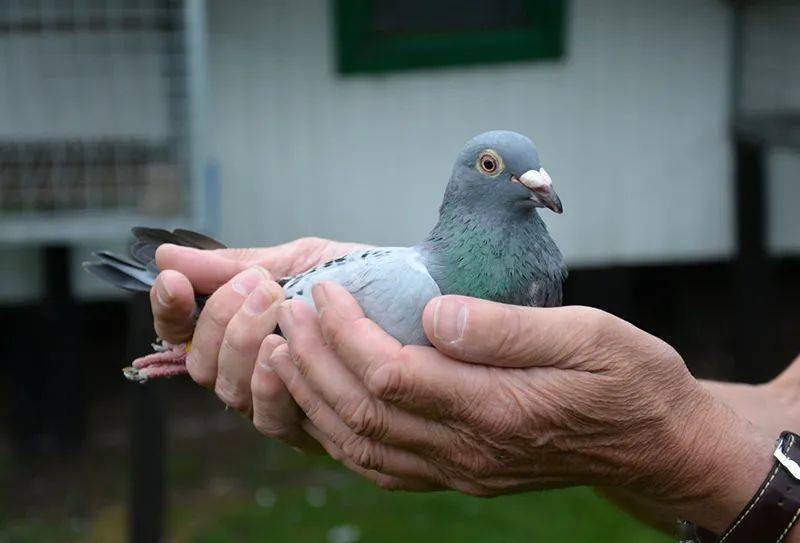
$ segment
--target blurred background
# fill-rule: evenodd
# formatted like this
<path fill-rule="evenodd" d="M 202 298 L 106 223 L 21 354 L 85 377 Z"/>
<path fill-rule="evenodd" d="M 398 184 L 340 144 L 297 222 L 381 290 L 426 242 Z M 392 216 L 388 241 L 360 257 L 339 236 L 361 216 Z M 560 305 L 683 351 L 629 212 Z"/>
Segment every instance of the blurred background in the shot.
<path fill-rule="evenodd" d="M 196 228 L 234 246 L 262 246 L 310 235 L 388 245 L 413 245 L 432 227 L 453 160 L 466 138 L 492 128 L 514 129 L 533 138 L 566 208 L 563 216 L 542 213 L 571 268 L 566 301 L 608 309 L 672 343 L 698 376 L 759 382 L 773 377 L 800 349 L 800 212 L 800 3 L 786 0 L 404 0 L 0 0 L 0 538 L 0 542 L 409 541 L 667 541 L 582 489 L 481 500 L 449 494 L 411 495 L 380 492 L 324 459 L 309 458 L 258 437 L 246 421 L 182 378 L 138 387 L 123 381 L 120 370 L 132 356 L 146 353 L 153 338 L 147 300 L 111 291 L 81 271 L 80 264 L 94 248 L 124 249 L 132 225 Z"/>

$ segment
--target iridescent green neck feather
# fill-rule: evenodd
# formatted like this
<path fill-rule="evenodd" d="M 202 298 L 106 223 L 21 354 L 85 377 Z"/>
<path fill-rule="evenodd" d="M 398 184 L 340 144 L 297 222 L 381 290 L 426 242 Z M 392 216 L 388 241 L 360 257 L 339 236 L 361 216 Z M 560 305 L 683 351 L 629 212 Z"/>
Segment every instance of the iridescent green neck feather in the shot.
<path fill-rule="evenodd" d="M 457 294 L 522 305 L 552 306 L 561 304 L 561 286 L 566 274 L 561 254 L 548 233 L 545 225 L 534 208 L 525 206 L 493 206 L 490 202 L 485 209 L 467 205 L 457 199 L 449 202 L 446 194 L 440 213 L 439 221 L 420 248 L 427 261 L 428 268 L 443 294 Z"/>

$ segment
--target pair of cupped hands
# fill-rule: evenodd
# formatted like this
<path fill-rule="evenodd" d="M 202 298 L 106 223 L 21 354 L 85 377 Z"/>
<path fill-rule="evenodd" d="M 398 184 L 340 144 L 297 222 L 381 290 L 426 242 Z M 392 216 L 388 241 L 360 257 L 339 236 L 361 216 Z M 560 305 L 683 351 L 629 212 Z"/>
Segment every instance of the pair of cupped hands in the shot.
<path fill-rule="evenodd" d="M 441 296 L 428 303 L 422 321 L 433 347 L 403 346 L 368 319 L 348 292 L 334 283 L 321 283 L 312 290 L 318 313 L 301 301 L 286 300 L 274 279 L 297 273 L 365 246 L 305 237 L 284 245 L 260 249 L 198 250 L 169 245 L 158 248 L 157 263 L 162 271 L 150 293 L 157 334 L 173 344 L 192 339 L 187 368 L 194 382 L 213 390 L 225 404 L 248 415 L 257 431 L 308 452 L 321 450 L 383 488 L 422 491 L 448 488 L 479 497 L 574 485 L 591 485 L 640 516 L 659 523 L 685 517 L 712 529 L 722 529 L 755 490 L 768 469 L 772 439 L 780 427 L 768 406 L 782 399 L 783 382 L 755 387 L 699 382 L 692 377 L 678 353 L 663 341 L 610 314 L 589 307 L 523 308 L 459 296 Z M 195 294 L 212 293 L 195 324 Z M 277 323 L 285 339 L 272 333 Z"/>

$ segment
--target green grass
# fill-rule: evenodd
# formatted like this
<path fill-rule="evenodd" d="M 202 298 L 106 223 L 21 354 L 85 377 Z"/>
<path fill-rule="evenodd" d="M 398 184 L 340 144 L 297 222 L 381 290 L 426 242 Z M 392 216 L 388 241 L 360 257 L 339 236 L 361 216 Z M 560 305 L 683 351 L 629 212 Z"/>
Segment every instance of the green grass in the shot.
<path fill-rule="evenodd" d="M 669 540 L 626 516 L 585 488 L 524 494 L 491 499 L 472 498 L 449 492 L 420 494 L 384 492 L 322 460 L 310 460 L 308 481 L 302 484 L 282 484 L 257 488 L 249 495 L 230 496 L 217 500 L 212 511 L 200 511 L 197 503 L 174 505 L 172 518 L 173 536 L 178 542 L 211 543 L 250 541 L 285 541 L 346 543 L 356 541 L 391 543 L 452 541 L 490 543 L 570 541 L 574 542 L 655 543 Z"/>
<path fill-rule="evenodd" d="M 336 543 L 464 542 L 487 543 L 542 542 L 599 543 L 658 543 L 670 540 L 626 516 L 586 488 L 523 494 L 491 499 L 472 498 L 448 492 L 414 494 L 382 491 L 325 458 L 305 456 L 261 437 L 244 421 L 234 414 L 221 412 L 215 402 L 186 407 L 181 418 L 174 416 L 175 425 L 185 425 L 190 412 L 196 419 L 197 435 L 171 440 L 168 457 L 168 495 L 167 540 L 171 543 L 323 542 Z M 125 446 L 91 446 L 78 466 L 46 463 L 22 469 L 0 450 L 0 543 L 126 543 L 129 457 Z"/>
<path fill-rule="evenodd" d="M 316 508 L 308 506 L 302 493 L 295 491 L 279 492 L 273 508 L 262 508 L 232 502 L 212 516 L 191 526 L 187 523 L 181 523 L 186 529 L 177 531 L 178 540 L 202 543 L 214 543 L 240 541 L 326 541 L 337 527 L 346 526 L 363 541 L 378 541 L 388 543 L 451 541 L 492 543 L 524 541 L 622 542 L 669 541 L 655 533 L 622 517 L 585 489 L 579 489 L 490 500 L 476 500 L 449 494 L 439 494 L 426 496 L 398 495 L 390 496 L 350 483 L 344 488 L 329 492 L 327 505 Z M 193 515 L 198 511 L 186 510 L 179 515 Z"/>

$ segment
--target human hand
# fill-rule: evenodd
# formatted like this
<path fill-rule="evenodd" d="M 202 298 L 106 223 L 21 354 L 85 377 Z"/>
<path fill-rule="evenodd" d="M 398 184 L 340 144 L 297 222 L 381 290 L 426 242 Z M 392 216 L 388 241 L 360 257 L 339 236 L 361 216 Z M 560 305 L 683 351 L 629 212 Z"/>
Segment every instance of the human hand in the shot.
<path fill-rule="evenodd" d="M 306 237 L 273 247 L 211 250 L 202 250 L 169 244 L 161 245 L 156 252 L 156 263 L 161 271 L 150 293 L 151 304 L 154 317 L 154 328 L 159 337 L 173 343 L 181 343 L 190 338 L 194 330 L 195 294 L 212 294 L 237 274 L 253 266 L 260 266 L 268 271 L 273 277 L 278 278 L 303 272 L 319 264 L 367 246 L 362 244 L 339 242 L 322 238 Z"/>
<path fill-rule="evenodd" d="M 279 312 L 279 322 L 289 344 L 275 344 L 269 362 L 309 419 L 299 424 L 334 457 L 385 488 L 420 489 L 448 488 L 479 496 L 583 484 L 624 488 L 657 504 L 669 515 L 696 521 L 711 529 L 722 529 L 750 497 L 768 471 L 771 442 L 709 394 L 691 377 L 679 355 L 662 341 L 609 314 L 589 308 L 522 308 L 455 296 L 440 297 L 428 304 L 424 316 L 425 331 L 436 348 L 402 346 L 365 317 L 353 298 L 339 286 L 327 283 L 316 286 L 313 293 L 320 318 L 303 302 L 286 301 Z"/>
<path fill-rule="evenodd" d="M 254 361 L 264 338 L 275 329 L 277 306 L 283 299 L 283 290 L 271 279 L 302 272 L 318 264 L 366 246 L 352 243 L 342 243 L 316 238 L 303 238 L 280 246 L 258 249 L 231 249 L 204 251 L 171 245 L 160 246 L 155 257 L 161 271 L 151 292 L 155 328 L 159 336 L 172 343 L 178 343 L 194 337 L 186 366 L 190 376 L 201 385 L 213 389 L 226 404 L 242 412 L 253 412 L 254 420 L 286 441 L 298 446 L 314 449 L 316 443 L 284 422 L 298 416 L 297 408 L 280 381 L 274 374 L 259 372 L 254 376 Z M 195 293 L 212 293 L 210 297 L 195 324 Z M 251 376 L 261 391 L 259 406 L 254 406 L 251 400 Z"/>

